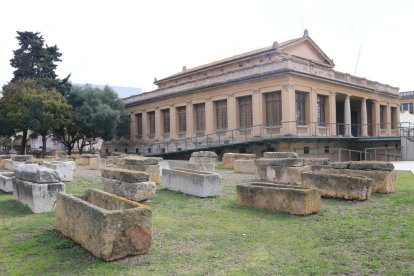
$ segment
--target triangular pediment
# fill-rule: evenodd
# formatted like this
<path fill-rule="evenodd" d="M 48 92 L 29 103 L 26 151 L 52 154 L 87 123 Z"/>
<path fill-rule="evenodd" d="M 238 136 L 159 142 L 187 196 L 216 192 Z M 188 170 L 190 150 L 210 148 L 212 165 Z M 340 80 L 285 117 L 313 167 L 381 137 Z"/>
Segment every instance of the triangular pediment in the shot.
<path fill-rule="evenodd" d="M 306 36 L 305 37 L 289 42 L 282 46 L 279 50 L 285 53 L 301 58 L 312 61 L 319 64 L 332 68 L 334 65 L 333 61 L 322 51 L 310 37 Z"/>

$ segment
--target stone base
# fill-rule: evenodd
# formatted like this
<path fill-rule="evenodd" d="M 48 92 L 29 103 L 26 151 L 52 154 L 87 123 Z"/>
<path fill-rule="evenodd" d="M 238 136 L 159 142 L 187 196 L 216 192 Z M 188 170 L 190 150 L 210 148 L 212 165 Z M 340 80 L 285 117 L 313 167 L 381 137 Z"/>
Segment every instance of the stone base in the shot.
<path fill-rule="evenodd" d="M 5 172 L 0 174 L 0 190 L 7 193 L 12 193 L 13 191 L 13 184 L 14 174 L 11 172 Z"/>
<path fill-rule="evenodd" d="M 25 181 L 19 179 L 15 179 L 13 183 L 13 193 L 14 199 L 26 205 L 31 209 L 33 213 L 40 213 L 53 211 L 55 207 L 56 197 L 57 193 L 65 191 L 65 185 L 62 183 L 56 183 L 42 184 Z"/>
<path fill-rule="evenodd" d="M 222 183 L 220 175 L 216 173 L 205 172 L 183 169 L 163 169 L 162 174 L 162 186 L 167 189 L 174 191 L 178 191 L 187 194 L 199 197 L 209 197 L 220 196 L 221 192 Z"/>
<path fill-rule="evenodd" d="M 106 178 L 102 178 L 102 182 L 104 187 L 104 191 L 123 197 L 127 198 L 127 199 L 139 202 L 144 201 L 150 199 L 155 195 L 156 191 L 156 183 L 148 181 L 146 182 L 131 183 L 118 180 L 110 179 Z"/>
<path fill-rule="evenodd" d="M 286 184 L 290 184 L 299 185 L 301 184 L 301 176 L 302 172 L 307 172 L 311 170 L 309 166 L 297 167 L 273 166 L 257 166 L 256 177 L 257 180 L 262 180 L 270 182 Z"/>
<path fill-rule="evenodd" d="M 321 198 L 318 189 L 307 189 L 293 186 L 268 183 L 251 183 L 247 185 L 236 185 L 236 202 L 240 205 L 264 209 L 271 211 L 278 211 L 296 215 L 307 215 L 320 212 L 321 206 Z"/>
<path fill-rule="evenodd" d="M 372 187 L 372 179 L 364 177 L 358 177 L 350 176 L 339 174 L 325 173 L 321 172 L 307 172 L 302 174 L 302 186 L 306 188 L 315 188 L 319 189 L 322 197 L 331 197 L 344 199 L 349 200 L 355 200 L 362 201 L 367 200 L 370 198 Z"/>
<path fill-rule="evenodd" d="M 150 249 L 152 241 L 152 213 L 149 207 L 103 191 L 88 189 L 84 195 L 80 197 L 59 193 L 57 197 L 56 218 L 56 226 L 63 235 L 71 239 L 96 256 L 107 261 L 113 261 L 127 256 L 148 253 Z"/>
<path fill-rule="evenodd" d="M 256 169 L 255 160 L 253 159 L 251 160 L 235 160 L 234 163 L 234 172 L 238 173 L 251 174 L 256 174 Z"/>

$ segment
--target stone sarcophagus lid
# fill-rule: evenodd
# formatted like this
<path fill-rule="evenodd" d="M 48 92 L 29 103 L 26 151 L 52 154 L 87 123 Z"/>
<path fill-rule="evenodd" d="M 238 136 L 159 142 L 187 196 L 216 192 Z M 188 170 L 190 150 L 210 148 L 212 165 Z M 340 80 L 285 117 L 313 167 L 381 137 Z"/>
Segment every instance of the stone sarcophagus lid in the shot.
<path fill-rule="evenodd" d="M 96 256 L 107 261 L 112 261 L 132 255 L 143 254 L 149 252 L 152 242 L 152 212 L 149 207 L 103 191 L 94 189 L 88 189 L 84 195 L 78 196 L 60 193 L 58 193 L 56 211 L 56 227 L 63 235 L 71 239 Z"/>
<path fill-rule="evenodd" d="M 59 192 L 65 192 L 65 186 L 62 182 L 61 174 L 54 170 L 35 164 L 18 165 L 14 171 L 15 178 L 13 182 L 13 195 L 16 200 L 26 205 L 31 209 L 33 213 L 39 213 L 52 211 L 55 208 L 56 196 Z"/>
<path fill-rule="evenodd" d="M 209 197 L 220 196 L 221 192 L 222 182 L 221 176 L 216 173 L 206 172 L 177 168 L 179 169 L 163 169 L 162 174 L 162 187 L 163 187 L 169 190 L 176 191 L 195 196 L 200 197 Z"/>
<path fill-rule="evenodd" d="M 263 209 L 270 211 L 284 212 L 295 215 L 308 215 L 319 212 L 321 208 L 321 197 L 318 189 L 310 188 L 304 188 L 296 186 L 280 184 L 259 182 L 253 182 L 246 185 L 236 185 L 236 202 L 240 205 Z"/>
<path fill-rule="evenodd" d="M 41 165 L 42 166 L 58 171 L 61 175 L 62 176 L 62 180 L 66 182 L 69 182 L 73 180 L 73 172 L 75 169 L 76 165 L 74 161 L 48 161 L 46 162 L 42 162 Z"/>
<path fill-rule="evenodd" d="M 257 158 L 255 154 L 248 154 L 230 153 L 226 153 L 223 155 L 222 164 L 223 162 L 223 167 L 227 169 L 234 169 L 234 164 L 235 160 L 250 160 L 255 159 Z"/>
<path fill-rule="evenodd" d="M 7 193 L 12 193 L 13 191 L 13 187 L 14 173 L 12 172 L 0 172 L 0 190 Z"/>
<path fill-rule="evenodd" d="M 352 161 L 350 162 L 335 162 L 331 163 L 332 171 L 334 173 L 342 174 L 352 176 L 359 176 L 371 178 L 373 180 L 372 187 L 372 192 L 377 193 L 392 193 L 396 191 L 396 173 L 393 164 L 389 162 L 377 161 Z"/>
<path fill-rule="evenodd" d="M 340 174 L 329 173 L 323 172 L 306 172 L 302 174 L 302 186 L 306 188 L 315 188 L 319 189 L 322 197 L 331 197 L 344 199 L 349 200 L 355 200 L 362 201 L 370 199 L 372 188 L 372 179 L 365 177 L 355 176 L 351 176 Z"/>

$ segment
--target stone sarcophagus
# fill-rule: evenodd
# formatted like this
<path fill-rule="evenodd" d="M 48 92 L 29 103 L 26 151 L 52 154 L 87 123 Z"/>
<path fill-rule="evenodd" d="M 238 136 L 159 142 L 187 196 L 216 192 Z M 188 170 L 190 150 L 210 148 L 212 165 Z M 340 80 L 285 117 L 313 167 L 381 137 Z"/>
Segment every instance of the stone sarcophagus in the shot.
<path fill-rule="evenodd" d="M 234 161 L 237 160 L 250 160 L 255 159 L 257 158 L 255 154 L 248 154 L 230 153 L 226 153 L 223 155 L 222 164 L 223 162 L 223 167 L 227 169 L 234 169 Z"/>
<path fill-rule="evenodd" d="M 41 165 L 48 168 L 58 171 L 61 175 L 63 181 L 69 182 L 73 180 L 73 171 L 75 170 L 75 166 L 76 166 L 74 161 L 50 161 L 46 162 L 42 162 Z"/>
<path fill-rule="evenodd" d="M 63 235 L 71 239 L 96 256 L 107 261 L 112 261 L 132 255 L 143 254 L 149 252 L 152 242 L 152 213 L 150 208 L 146 206 L 112 194 L 100 190 L 88 189 L 84 195 L 78 196 L 59 193 L 57 198 L 56 215 L 56 227 Z"/>
<path fill-rule="evenodd" d="M 236 202 L 240 205 L 263 209 L 271 211 L 285 212 L 290 214 L 299 215 L 307 215 L 320 212 L 321 206 L 321 198 L 318 190 L 313 188 L 304 188 L 296 186 L 270 183 L 255 182 L 244 185 L 236 185 Z"/>
<path fill-rule="evenodd" d="M 221 192 L 222 182 L 220 175 L 216 173 L 206 172 L 184 169 L 163 169 L 162 174 L 162 187 L 163 187 L 169 190 L 176 191 L 195 196 L 200 197 L 209 197 L 220 196 Z"/>
<path fill-rule="evenodd" d="M 372 179 L 365 177 L 342 175 L 344 174 L 338 174 L 322 172 L 307 172 L 302 174 L 302 186 L 306 188 L 315 188 L 319 189 L 322 197 L 331 197 L 344 199 L 349 200 L 355 200 L 362 201 L 370 199 L 372 188 Z"/>
<path fill-rule="evenodd" d="M 39 213 L 52 211 L 55 208 L 56 196 L 59 192 L 65 192 L 65 186 L 62 182 L 61 176 L 57 171 L 41 166 L 34 164 L 26 164 L 24 165 L 20 165 L 14 170 L 15 177 L 13 184 L 13 195 L 16 200 L 26 205 L 31 209 L 33 213 Z"/>
<path fill-rule="evenodd" d="M 332 172 L 352 176 L 361 176 L 370 178 L 373 180 L 372 187 L 372 192 L 377 193 L 392 193 L 396 191 L 396 173 L 393 164 L 389 162 L 375 161 L 352 161 L 350 162 L 337 162 L 331 163 Z"/>
<path fill-rule="evenodd" d="M 250 159 L 252 160 L 235 160 L 234 163 L 234 172 L 238 173 L 249 174 L 256 174 L 256 168 L 255 159 Z"/>
<path fill-rule="evenodd" d="M 125 169 L 129 170 L 140 171 L 146 172 L 149 176 L 149 181 L 155 182 L 157 185 L 161 185 L 160 173 L 160 169 L 159 162 L 162 161 L 162 158 L 156 157 L 150 157 L 134 156 L 132 157 L 123 158 L 120 162 L 115 165 L 116 167 Z"/>
<path fill-rule="evenodd" d="M 149 181 L 149 175 L 142 171 L 129 170 L 125 169 L 117 168 L 106 168 L 101 171 L 103 187 L 106 192 L 112 193 L 130 200 L 138 201 L 143 201 L 147 200 L 151 198 L 155 195 L 156 189 L 156 183 Z"/>
<path fill-rule="evenodd" d="M 0 172 L 0 190 L 7 193 L 12 193 L 13 191 L 13 187 L 14 173 L 12 172 Z"/>
<path fill-rule="evenodd" d="M 209 172 L 213 172 L 215 171 L 216 163 L 190 163 L 189 161 L 179 160 L 166 160 L 162 163 L 165 165 L 164 168 L 168 168 L 173 169 L 180 168 L 192 170 L 203 171 Z"/>
<path fill-rule="evenodd" d="M 279 158 L 275 159 L 263 158 L 255 160 L 256 168 L 256 179 L 265 181 L 270 182 L 288 184 L 300 185 L 301 181 L 301 176 L 302 172 L 306 172 L 311 170 L 310 166 L 305 166 L 304 163 L 305 162 L 303 158 Z"/>
<path fill-rule="evenodd" d="M 193 152 L 191 155 L 189 162 L 192 163 L 217 163 L 218 159 L 218 157 L 216 153 L 211 151 L 201 151 L 197 152 Z"/>

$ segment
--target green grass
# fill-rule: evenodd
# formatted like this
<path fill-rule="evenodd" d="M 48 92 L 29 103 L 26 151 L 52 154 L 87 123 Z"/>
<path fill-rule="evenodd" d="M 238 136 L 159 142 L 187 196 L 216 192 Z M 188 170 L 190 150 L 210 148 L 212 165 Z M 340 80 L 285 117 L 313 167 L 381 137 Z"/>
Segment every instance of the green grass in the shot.
<path fill-rule="evenodd" d="M 155 198 L 148 203 L 153 212 L 153 245 L 150 254 L 125 259 L 117 262 L 107 263 L 92 256 L 78 245 L 63 237 L 54 229 L 54 213 L 32 214 L 29 209 L 13 200 L 11 195 L 0 193 L 0 274 L 9 275 L 63 275 L 95 275 L 198 274 L 231 274 L 284 275 L 301 274 L 305 275 L 356 274 L 414 275 L 414 177 L 408 173 L 398 173 L 398 192 L 390 195 L 373 194 L 370 201 L 361 203 L 323 199 L 323 208 L 319 214 L 305 217 L 300 217 L 241 207 L 235 204 L 235 184 L 249 181 L 249 176 L 238 175 L 234 177 L 230 171 L 220 170 L 225 180 L 221 198 L 201 199 L 160 189 Z M 98 179 L 77 178 L 65 188 L 68 193 L 80 193 L 88 187 L 102 188 Z"/>

